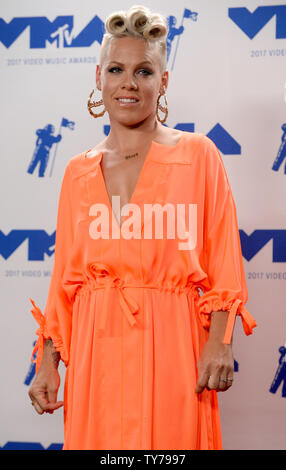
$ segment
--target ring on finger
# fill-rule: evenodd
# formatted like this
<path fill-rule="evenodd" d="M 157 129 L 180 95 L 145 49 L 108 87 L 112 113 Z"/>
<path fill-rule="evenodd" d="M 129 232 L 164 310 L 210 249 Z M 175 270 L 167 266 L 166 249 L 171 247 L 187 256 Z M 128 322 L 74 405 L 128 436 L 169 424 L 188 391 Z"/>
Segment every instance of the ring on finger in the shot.
<path fill-rule="evenodd" d="M 227 379 L 220 378 L 220 381 L 227 383 L 228 382 L 232 382 L 233 380 L 233 378 L 225 378 Z"/>

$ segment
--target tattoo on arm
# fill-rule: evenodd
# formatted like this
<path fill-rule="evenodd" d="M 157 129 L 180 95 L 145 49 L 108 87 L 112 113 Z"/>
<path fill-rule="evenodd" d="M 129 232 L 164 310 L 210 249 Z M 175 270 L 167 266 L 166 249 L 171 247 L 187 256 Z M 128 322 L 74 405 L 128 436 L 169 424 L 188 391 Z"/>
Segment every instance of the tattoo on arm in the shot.
<path fill-rule="evenodd" d="M 57 351 L 56 350 L 51 339 L 46 339 L 45 342 L 45 346 L 49 348 L 52 348 L 51 357 L 52 355 L 53 364 L 55 368 L 59 368 L 58 367 L 60 360 L 60 353 Z"/>

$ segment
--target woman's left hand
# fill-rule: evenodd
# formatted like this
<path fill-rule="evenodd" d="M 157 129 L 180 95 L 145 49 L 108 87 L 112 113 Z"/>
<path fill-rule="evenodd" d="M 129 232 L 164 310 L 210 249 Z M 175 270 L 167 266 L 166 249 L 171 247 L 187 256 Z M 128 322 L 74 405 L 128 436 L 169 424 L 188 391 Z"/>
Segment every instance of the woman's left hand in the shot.
<path fill-rule="evenodd" d="M 224 391 L 228 390 L 231 386 L 233 382 L 234 364 L 234 360 L 232 350 L 232 346 L 229 344 L 225 344 L 210 337 L 205 346 L 198 362 L 198 370 L 199 374 L 195 392 L 200 393 L 206 388 L 209 390 Z"/>

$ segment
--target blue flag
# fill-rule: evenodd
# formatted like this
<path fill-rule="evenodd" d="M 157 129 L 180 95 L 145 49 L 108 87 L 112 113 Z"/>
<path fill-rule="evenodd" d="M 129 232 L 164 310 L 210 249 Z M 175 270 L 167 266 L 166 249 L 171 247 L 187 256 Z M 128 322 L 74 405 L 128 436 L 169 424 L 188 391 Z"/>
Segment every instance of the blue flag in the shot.
<path fill-rule="evenodd" d="M 75 124 L 75 122 L 67 120 L 68 119 L 62 118 L 61 127 L 66 127 L 72 130 L 74 130 Z"/>
<path fill-rule="evenodd" d="M 186 18 L 190 18 L 192 15 L 192 11 L 188 9 L 185 8 L 184 11 L 183 17 Z"/>

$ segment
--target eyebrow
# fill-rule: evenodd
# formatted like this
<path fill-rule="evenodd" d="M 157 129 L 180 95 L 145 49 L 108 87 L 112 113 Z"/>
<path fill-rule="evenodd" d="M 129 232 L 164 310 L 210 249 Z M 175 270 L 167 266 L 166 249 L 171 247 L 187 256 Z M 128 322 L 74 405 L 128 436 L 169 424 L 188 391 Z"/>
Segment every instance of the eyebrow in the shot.
<path fill-rule="evenodd" d="M 155 65 L 151 62 L 147 60 L 146 60 L 144 61 L 143 61 L 137 64 L 137 66 L 141 66 L 147 64 L 151 66 Z M 122 66 L 124 66 L 124 64 L 118 61 L 111 61 L 110 60 L 109 65 L 112 64 L 116 64 Z"/>

